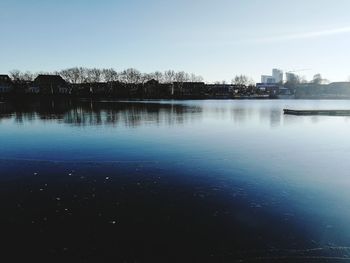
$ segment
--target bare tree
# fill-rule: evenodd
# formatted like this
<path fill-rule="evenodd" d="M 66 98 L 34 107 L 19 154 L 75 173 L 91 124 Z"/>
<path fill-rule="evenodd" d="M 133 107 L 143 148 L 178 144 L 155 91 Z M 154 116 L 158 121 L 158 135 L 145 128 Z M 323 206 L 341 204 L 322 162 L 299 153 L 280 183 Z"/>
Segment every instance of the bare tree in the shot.
<path fill-rule="evenodd" d="M 70 68 L 62 70 L 59 73 L 60 76 L 68 82 L 72 83 L 74 84 L 79 83 L 80 79 L 80 72 L 79 68 L 75 67 L 74 68 Z"/>
<path fill-rule="evenodd" d="M 289 89 L 294 90 L 297 88 L 298 84 L 302 83 L 302 79 L 299 75 L 293 74 L 289 74 L 287 78 L 287 82 L 284 84 L 284 88 L 285 87 Z"/>
<path fill-rule="evenodd" d="M 91 83 L 92 82 L 96 83 L 101 81 L 101 74 L 102 76 L 101 70 L 96 68 L 91 68 L 93 69 L 85 69 L 86 75 L 86 81 Z"/>
<path fill-rule="evenodd" d="M 162 72 L 158 71 L 157 71 L 152 74 L 154 79 L 159 82 L 162 82 L 163 80 L 163 76 Z"/>
<path fill-rule="evenodd" d="M 304 83 L 302 84 L 308 83 L 306 76 L 299 76 L 299 83 Z"/>
<path fill-rule="evenodd" d="M 152 74 L 145 73 L 140 75 L 142 76 L 141 77 L 140 82 L 143 84 L 150 80 L 155 79 L 154 74 L 150 73 Z"/>
<path fill-rule="evenodd" d="M 312 83 L 315 84 L 322 84 L 323 80 L 321 74 L 317 73 L 319 74 L 315 74 L 313 77 Z"/>
<path fill-rule="evenodd" d="M 197 76 L 196 74 L 192 73 L 191 72 L 189 79 L 190 77 L 190 82 L 201 82 L 203 81 L 203 77 L 201 76 Z"/>
<path fill-rule="evenodd" d="M 10 73 L 10 77 L 15 81 L 33 81 L 34 79 L 38 74 L 34 74 L 29 71 L 23 72 L 22 72 L 18 70 L 13 70 L 8 73 Z"/>
<path fill-rule="evenodd" d="M 21 80 L 26 81 L 33 81 L 35 77 L 35 74 L 31 73 L 30 71 L 26 71 L 26 72 L 21 74 Z"/>
<path fill-rule="evenodd" d="M 76 83 L 76 81 L 74 81 L 74 80 L 71 73 L 72 73 L 70 69 L 63 69 L 65 70 L 61 70 L 59 73 L 59 74 L 62 78 L 68 82 L 72 83 Z"/>
<path fill-rule="evenodd" d="M 177 72 L 175 75 L 175 78 L 174 78 L 176 82 L 180 82 L 180 83 L 189 81 L 190 79 L 190 78 L 189 74 L 183 71 L 179 71 L 181 72 Z"/>
<path fill-rule="evenodd" d="M 102 79 L 106 82 L 108 82 L 117 81 L 119 76 L 117 71 L 116 71 L 112 68 L 108 69 L 104 69 L 101 71 Z"/>
<path fill-rule="evenodd" d="M 79 83 L 84 83 L 88 82 L 88 69 L 83 67 L 79 67 L 78 70 L 78 77 Z"/>
<path fill-rule="evenodd" d="M 142 76 L 141 72 L 133 68 L 128 68 L 130 69 L 127 69 L 122 72 L 121 73 L 122 81 L 124 81 L 126 83 L 132 84 L 136 84 L 141 82 L 141 76 Z"/>
<path fill-rule="evenodd" d="M 175 81 L 175 77 L 176 75 L 175 71 L 171 70 L 166 70 L 168 71 L 165 71 L 163 75 L 164 77 L 164 82 L 167 83 L 171 83 Z"/>
<path fill-rule="evenodd" d="M 245 75 L 236 75 L 234 79 L 233 78 L 232 83 L 236 85 L 245 86 L 249 84 L 249 77 Z"/>
<path fill-rule="evenodd" d="M 20 81 L 21 76 L 21 72 L 18 70 L 13 70 L 9 72 L 10 76 L 11 77 L 13 81 Z"/>
<path fill-rule="evenodd" d="M 196 81 L 199 82 L 203 82 L 204 80 L 204 78 L 202 76 L 198 75 L 196 77 Z"/>

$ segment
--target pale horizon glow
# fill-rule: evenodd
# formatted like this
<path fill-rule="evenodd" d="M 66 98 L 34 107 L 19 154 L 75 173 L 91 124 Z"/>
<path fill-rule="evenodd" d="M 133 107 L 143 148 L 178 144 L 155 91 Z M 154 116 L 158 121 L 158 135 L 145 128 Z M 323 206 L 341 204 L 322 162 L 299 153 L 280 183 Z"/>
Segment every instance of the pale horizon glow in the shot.
<path fill-rule="evenodd" d="M 346 34 L 350 33 L 350 26 L 348 27 L 347 27 L 332 29 L 320 31 L 309 32 L 305 32 L 294 34 L 287 35 L 275 36 L 264 38 L 257 39 L 254 41 L 261 42 L 269 42 L 282 41 L 293 40 L 306 39 L 310 38 L 325 37 L 340 34 Z"/>

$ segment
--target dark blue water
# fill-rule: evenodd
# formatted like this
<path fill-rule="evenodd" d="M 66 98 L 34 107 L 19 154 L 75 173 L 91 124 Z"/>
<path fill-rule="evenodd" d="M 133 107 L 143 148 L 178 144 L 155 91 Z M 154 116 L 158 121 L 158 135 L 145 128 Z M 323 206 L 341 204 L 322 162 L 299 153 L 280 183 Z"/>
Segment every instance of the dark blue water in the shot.
<path fill-rule="evenodd" d="M 27 102 L 17 101 L 0 103 L 0 188 L 1 230 L 7 251 L 25 251 L 26 255 L 38 259 L 81 262 L 99 262 L 113 259 L 117 262 L 148 262 L 152 261 L 191 262 L 202 261 L 223 262 L 235 260 L 270 262 L 285 257 L 302 260 L 313 255 L 315 261 L 320 261 L 321 256 L 335 262 L 349 255 L 350 237 L 350 162 L 349 117 L 305 116 L 283 116 L 282 108 L 309 109 L 349 109 L 350 101 L 249 100 L 245 101 L 173 101 L 131 102 L 45 100 Z"/>

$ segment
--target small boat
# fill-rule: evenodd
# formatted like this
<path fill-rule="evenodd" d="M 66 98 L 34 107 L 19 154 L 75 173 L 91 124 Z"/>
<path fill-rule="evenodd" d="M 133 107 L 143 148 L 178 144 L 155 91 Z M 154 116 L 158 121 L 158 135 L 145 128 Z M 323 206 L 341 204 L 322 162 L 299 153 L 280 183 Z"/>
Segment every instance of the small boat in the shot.
<path fill-rule="evenodd" d="M 284 113 L 284 114 L 293 115 L 317 115 L 334 116 L 350 116 L 350 110 L 297 110 L 287 109 L 283 109 Z"/>

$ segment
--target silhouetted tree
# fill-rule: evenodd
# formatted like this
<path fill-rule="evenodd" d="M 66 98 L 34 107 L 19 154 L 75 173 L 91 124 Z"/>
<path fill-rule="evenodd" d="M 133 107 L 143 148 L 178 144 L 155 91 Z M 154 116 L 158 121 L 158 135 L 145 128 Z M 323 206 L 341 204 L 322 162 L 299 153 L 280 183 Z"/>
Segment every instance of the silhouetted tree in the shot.
<path fill-rule="evenodd" d="M 176 75 L 175 71 L 171 70 L 166 70 L 168 71 L 165 71 L 163 75 L 164 77 L 164 82 L 167 83 L 171 83 L 175 81 L 175 77 Z"/>
<path fill-rule="evenodd" d="M 190 81 L 193 82 L 202 82 L 203 81 L 203 77 L 202 76 L 198 76 L 193 73 L 191 73 L 190 77 Z"/>
<path fill-rule="evenodd" d="M 154 79 L 159 82 L 163 82 L 163 73 L 159 71 L 156 71 L 152 74 Z"/>
<path fill-rule="evenodd" d="M 103 69 L 101 72 L 102 79 L 106 82 L 108 82 L 117 81 L 119 77 L 119 73 L 112 68 L 109 69 Z"/>
<path fill-rule="evenodd" d="M 322 80 L 323 82 L 321 74 L 317 73 L 319 74 L 315 74 L 313 77 L 312 83 L 315 84 L 322 84 Z"/>
<path fill-rule="evenodd" d="M 176 73 L 174 78 L 176 82 L 180 82 L 180 83 L 189 81 L 190 79 L 190 78 L 189 74 L 183 71 L 178 72 Z"/>
<path fill-rule="evenodd" d="M 300 83 L 301 83 L 301 79 L 300 76 L 299 76 L 295 74 L 289 74 L 288 77 L 287 81 L 284 85 L 284 87 L 289 89 L 293 91 L 295 91 L 295 90 Z"/>
<path fill-rule="evenodd" d="M 26 81 L 33 81 L 34 79 L 38 74 L 36 73 L 34 74 L 29 71 L 23 72 L 22 72 L 18 70 L 13 70 L 10 72 L 10 76 L 15 82 Z"/>
<path fill-rule="evenodd" d="M 232 84 L 238 85 L 241 86 L 245 86 L 249 85 L 251 81 L 249 77 L 245 75 L 236 75 L 234 79 L 232 80 Z"/>
<path fill-rule="evenodd" d="M 10 76 L 11 77 L 13 81 L 20 81 L 21 73 L 19 70 L 13 70 L 9 72 Z"/>
<path fill-rule="evenodd" d="M 91 83 L 92 82 L 99 82 L 101 81 L 101 77 L 102 73 L 100 69 L 94 68 L 90 69 L 85 69 L 86 75 L 86 81 Z"/>
<path fill-rule="evenodd" d="M 21 78 L 21 80 L 26 81 L 33 81 L 35 78 L 37 74 L 34 74 L 29 71 L 24 72 L 26 73 L 22 73 Z"/>
<path fill-rule="evenodd" d="M 136 84 L 141 82 L 141 76 L 142 76 L 141 72 L 133 68 L 130 68 L 125 70 L 120 74 L 123 82 L 130 84 Z"/>
<path fill-rule="evenodd" d="M 80 76 L 81 72 L 81 70 L 79 68 L 75 67 L 74 68 L 70 68 L 62 70 L 59 73 L 63 79 L 64 79 L 68 82 L 73 83 L 75 84 L 80 82 L 81 78 Z"/>

